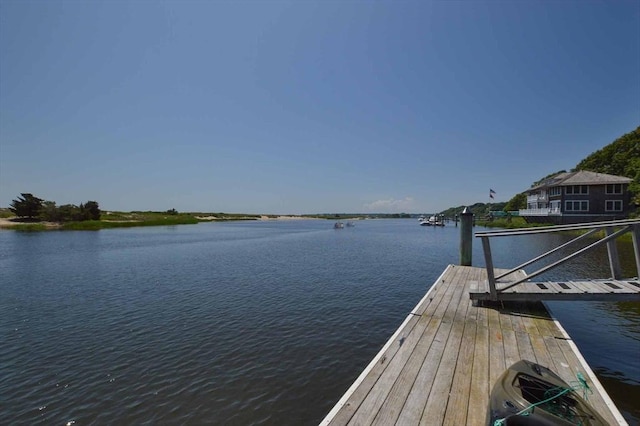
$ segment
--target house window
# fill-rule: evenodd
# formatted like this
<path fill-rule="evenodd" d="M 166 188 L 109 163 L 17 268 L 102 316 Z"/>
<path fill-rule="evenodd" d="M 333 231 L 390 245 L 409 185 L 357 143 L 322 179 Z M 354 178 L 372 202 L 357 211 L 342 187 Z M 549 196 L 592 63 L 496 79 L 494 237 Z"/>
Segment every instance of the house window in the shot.
<path fill-rule="evenodd" d="M 588 201 L 580 200 L 577 200 L 573 201 L 566 201 L 565 204 L 565 211 L 570 212 L 585 212 L 589 210 L 589 203 Z"/>
<path fill-rule="evenodd" d="M 605 211 L 612 212 L 618 212 L 622 211 L 622 201 L 620 200 L 606 200 L 605 203 Z"/>
<path fill-rule="evenodd" d="M 566 186 L 565 189 L 565 193 L 568 195 L 587 195 L 589 192 L 589 187 L 586 185 L 574 185 L 572 186 Z"/>
<path fill-rule="evenodd" d="M 561 195 L 561 187 L 552 187 L 554 188 L 550 188 L 549 193 L 550 196 L 554 196 Z"/>
<path fill-rule="evenodd" d="M 607 184 L 606 187 L 606 194 L 621 194 L 623 193 L 622 184 Z"/>

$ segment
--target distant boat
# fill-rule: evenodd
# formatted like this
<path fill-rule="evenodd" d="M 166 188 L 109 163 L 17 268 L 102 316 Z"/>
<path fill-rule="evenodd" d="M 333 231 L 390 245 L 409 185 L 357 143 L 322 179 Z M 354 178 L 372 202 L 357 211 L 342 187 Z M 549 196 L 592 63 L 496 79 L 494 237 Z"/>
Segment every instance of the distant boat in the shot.
<path fill-rule="evenodd" d="M 349 221 L 346 224 L 347 227 L 353 227 L 356 225 L 353 222 Z"/>
<path fill-rule="evenodd" d="M 334 225 L 334 229 L 340 229 L 344 228 L 344 223 L 340 222 L 336 222 Z"/>
<path fill-rule="evenodd" d="M 430 219 L 421 219 L 420 221 L 420 225 L 423 226 L 445 226 L 444 221 L 436 216 L 435 215 L 430 217 L 428 218 Z"/>

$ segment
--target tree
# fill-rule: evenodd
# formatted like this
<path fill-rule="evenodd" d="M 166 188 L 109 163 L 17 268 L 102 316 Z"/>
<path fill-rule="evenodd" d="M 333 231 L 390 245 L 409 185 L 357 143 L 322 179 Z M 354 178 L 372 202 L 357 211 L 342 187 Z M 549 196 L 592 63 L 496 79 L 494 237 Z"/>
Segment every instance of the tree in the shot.
<path fill-rule="evenodd" d="M 586 170 L 599 173 L 603 173 L 628 177 L 634 180 L 629 184 L 629 190 L 632 194 L 632 204 L 640 204 L 640 126 L 636 129 L 620 137 L 611 143 L 599 150 L 591 154 L 580 162 L 573 171 Z"/>
<path fill-rule="evenodd" d="M 42 204 L 44 200 L 34 196 L 29 193 L 21 193 L 21 197 L 16 200 L 12 200 L 9 210 L 13 212 L 16 216 L 21 217 L 25 217 L 32 220 L 38 217 L 42 208 Z"/>
<path fill-rule="evenodd" d="M 55 202 L 51 201 L 44 201 L 40 214 L 40 216 L 43 220 L 51 222 L 60 222 L 60 215 L 57 207 Z"/>
<path fill-rule="evenodd" d="M 63 222 L 76 221 L 82 220 L 82 216 L 80 208 L 78 206 L 71 204 L 67 204 L 59 207 L 58 210 L 59 217 L 59 221 Z"/>
<path fill-rule="evenodd" d="M 508 201 L 503 210 L 506 211 L 514 211 L 526 208 L 527 204 L 527 198 L 526 193 L 518 193 Z"/>
<path fill-rule="evenodd" d="M 88 201 L 84 204 L 84 208 L 86 216 L 88 220 L 99 220 L 101 215 L 101 211 L 99 208 L 98 202 L 94 201 Z"/>

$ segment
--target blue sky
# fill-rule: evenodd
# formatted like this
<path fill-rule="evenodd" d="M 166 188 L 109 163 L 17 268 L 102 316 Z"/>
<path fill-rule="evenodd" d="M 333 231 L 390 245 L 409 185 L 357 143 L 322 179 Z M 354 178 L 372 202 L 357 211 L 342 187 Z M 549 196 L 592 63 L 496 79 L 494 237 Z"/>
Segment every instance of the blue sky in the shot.
<path fill-rule="evenodd" d="M 549 173 L 573 167 L 583 158 L 640 125 L 640 1 L 596 1 L 172 1 L 0 1 L 0 206 L 6 206 L 23 191 L 62 204 L 97 200 L 103 210 L 163 210 L 289 214 L 332 212 L 434 212 L 455 206 L 489 201 L 489 187 L 496 191 L 495 201 L 506 201 Z"/>

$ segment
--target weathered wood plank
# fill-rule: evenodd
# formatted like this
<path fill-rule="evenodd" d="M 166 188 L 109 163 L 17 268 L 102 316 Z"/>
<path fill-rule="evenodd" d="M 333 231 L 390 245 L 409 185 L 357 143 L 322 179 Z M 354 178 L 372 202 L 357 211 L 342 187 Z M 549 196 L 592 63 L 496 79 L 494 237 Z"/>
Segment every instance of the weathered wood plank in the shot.
<path fill-rule="evenodd" d="M 477 322 L 476 337 L 474 351 L 469 401 L 467 411 L 467 420 L 466 424 L 473 425 L 480 425 L 485 421 L 487 405 L 487 396 L 490 392 L 489 373 L 488 364 L 489 366 L 489 335 L 488 318 L 486 313 L 486 309 L 473 307 L 477 312 Z"/>
<path fill-rule="evenodd" d="M 500 324 L 499 311 L 496 309 L 487 308 L 487 312 L 489 325 L 489 338 L 488 342 L 489 346 L 489 383 L 494 384 L 505 369 L 505 353 L 503 343 L 503 331 Z"/>
<path fill-rule="evenodd" d="M 453 381 L 451 386 L 450 395 L 445 414 L 445 420 L 444 424 L 467 424 L 467 412 L 470 396 L 471 380 L 473 368 L 473 358 L 474 352 L 473 348 L 476 342 L 477 323 L 476 318 L 477 314 L 475 309 L 471 307 L 471 300 L 466 300 L 467 309 L 462 338 L 458 354 Z M 464 298 L 460 303 L 465 303 Z"/>
<path fill-rule="evenodd" d="M 425 425 L 442 424 L 448 400 L 445 395 L 449 396 L 452 382 L 457 360 L 460 350 L 460 344 L 464 327 L 464 320 L 469 304 L 465 294 L 461 294 L 456 307 L 450 334 L 444 349 L 437 374 L 434 379 L 432 390 L 427 401 L 423 415 L 420 421 L 420 425 Z M 467 286 L 460 286 L 464 288 Z"/>
<path fill-rule="evenodd" d="M 516 336 L 516 332 L 512 330 L 503 330 L 503 337 L 504 355 L 505 369 L 523 358 L 520 354 L 518 347 Z M 495 383 L 495 379 L 491 384 Z"/>

